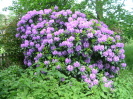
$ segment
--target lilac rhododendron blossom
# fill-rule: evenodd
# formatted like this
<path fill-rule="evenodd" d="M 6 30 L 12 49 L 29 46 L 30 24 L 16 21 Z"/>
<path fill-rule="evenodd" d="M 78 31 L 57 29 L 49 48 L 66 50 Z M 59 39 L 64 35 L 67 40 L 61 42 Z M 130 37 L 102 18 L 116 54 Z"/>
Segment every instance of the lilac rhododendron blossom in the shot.
<path fill-rule="evenodd" d="M 76 46 L 75 50 L 78 51 L 82 50 L 81 49 L 81 46 L 79 45 L 77 46 Z"/>
<path fill-rule="evenodd" d="M 36 57 L 41 58 L 42 57 L 42 53 L 40 53 L 36 55 L 38 56 Z"/>
<path fill-rule="evenodd" d="M 122 43 L 116 43 L 116 47 L 120 47 L 123 48 L 124 46 L 124 44 Z"/>
<path fill-rule="evenodd" d="M 81 68 L 79 70 L 82 72 L 86 71 L 85 70 L 85 66 L 81 66 Z"/>
<path fill-rule="evenodd" d="M 119 52 L 119 54 L 122 54 L 126 51 L 124 49 L 120 49 Z"/>
<path fill-rule="evenodd" d="M 83 79 L 87 78 L 87 75 L 81 75 L 82 80 Z"/>
<path fill-rule="evenodd" d="M 104 51 L 104 45 L 98 45 L 93 47 L 94 51 Z"/>
<path fill-rule="evenodd" d="M 68 65 L 67 68 L 68 71 L 73 71 L 74 67 L 72 65 Z"/>
<path fill-rule="evenodd" d="M 104 86 L 106 87 L 110 87 L 111 89 L 113 81 L 109 81 L 105 83 Z"/>
<path fill-rule="evenodd" d="M 99 81 L 96 79 L 93 80 L 93 85 L 98 85 Z"/>
<path fill-rule="evenodd" d="M 34 42 L 30 42 L 30 46 L 34 46 Z"/>
<path fill-rule="evenodd" d="M 107 82 L 108 81 L 106 77 L 102 77 L 103 82 Z"/>
<path fill-rule="evenodd" d="M 88 67 L 92 69 L 93 67 L 93 65 L 89 65 Z"/>
<path fill-rule="evenodd" d="M 27 65 L 30 66 L 33 64 L 30 62 L 29 61 Z"/>
<path fill-rule="evenodd" d="M 68 38 L 67 41 L 73 42 L 71 41 L 75 40 L 75 37 L 72 36 Z"/>
<path fill-rule="evenodd" d="M 118 62 L 119 61 L 119 57 L 118 56 L 114 56 L 113 61 Z"/>
<path fill-rule="evenodd" d="M 108 52 L 106 51 L 102 53 L 104 57 L 107 57 L 108 56 Z"/>
<path fill-rule="evenodd" d="M 98 72 L 98 70 L 96 69 L 92 69 L 92 74 L 97 74 Z"/>
<path fill-rule="evenodd" d="M 59 65 L 55 67 L 57 68 L 55 69 L 60 69 L 62 67 Z"/>
<path fill-rule="evenodd" d="M 91 79 L 87 78 L 85 78 L 84 81 L 88 83 L 91 83 Z"/>
<path fill-rule="evenodd" d="M 88 58 L 84 61 L 87 63 L 90 63 L 90 58 Z"/>
<path fill-rule="evenodd" d="M 90 74 L 90 77 L 92 80 L 96 78 L 96 75 L 94 74 Z"/>
<path fill-rule="evenodd" d="M 74 50 L 73 49 L 69 49 L 66 51 L 70 54 L 74 53 Z"/>
<path fill-rule="evenodd" d="M 71 63 L 71 59 L 70 58 L 66 58 L 65 61 L 65 63 L 68 63 L 66 64 Z"/>
<path fill-rule="evenodd" d="M 16 37 L 21 39 L 22 41 L 21 45 L 19 46 L 23 49 L 24 53 L 24 64 L 28 66 L 32 66 L 35 62 L 38 66 L 40 66 L 36 63 L 41 62 L 43 63 L 42 69 L 43 68 L 49 69 L 56 68 L 57 71 L 62 71 L 61 73 L 67 74 L 67 73 L 72 77 L 74 77 L 78 79 L 80 79 L 88 84 L 89 88 L 99 84 L 102 81 L 98 80 L 100 79 L 98 75 L 102 73 L 105 77 L 102 78 L 105 87 L 107 87 L 111 88 L 113 83 L 113 81 L 109 81 L 109 79 L 115 77 L 115 74 L 119 74 L 118 73 L 121 68 L 125 68 L 127 66 L 125 62 L 124 63 L 125 55 L 124 45 L 125 44 L 121 43 L 121 36 L 113 31 L 109 29 L 109 28 L 106 24 L 95 19 L 90 19 L 92 20 L 87 19 L 86 15 L 85 14 L 78 11 L 73 12 L 69 9 L 67 10 L 63 10 L 59 11 L 59 9 L 56 5 L 53 9 L 46 9 L 38 11 L 35 10 L 27 12 L 20 20 L 17 24 L 17 29 L 15 29 L 19 32 L 15 35 Z M 79 74 L 81 77 L 79 78 Z"/>
<path fill-rule="evenodd" d="M 75 67 L 79 67 L 80 65 L 81 64 L 77 61 L 72 65 Z"/>
<path fill-rule="evenodd" d="M 64 80 L 65 82 L 65 78 L 61 78 L 62 83 Z"/>
<path fill-rule="evenodd" d="M 55 63 L 59 61 L 56 59 L 52 59 L 52 63 Z"/>
<path fill-rule="evenodd" d="M 50 64 L 50 62 L 48 61 L 44 61 L 45 66 L 46 65 Z"/>
<path fill-rule="evenodd" d="M 121 63 L 122 68 L 123 67 L 126 67 L 126 63 Z"/>
<path fill-rule="evenodd" d="M 89 47 L 89 43 L 85 42 L 83 44 L 84 48 L 88 48 Z"/>
<path fill-rule="evenodd" d="M 93 33 L 88 33 L 87 36 L 89 38 L 93 38 Z"/>
<path fill-rule="evenodd" d="M 105 83 L 104 86 L 107 87 L 111 87 L 111 84 L 109 83 Z"/>

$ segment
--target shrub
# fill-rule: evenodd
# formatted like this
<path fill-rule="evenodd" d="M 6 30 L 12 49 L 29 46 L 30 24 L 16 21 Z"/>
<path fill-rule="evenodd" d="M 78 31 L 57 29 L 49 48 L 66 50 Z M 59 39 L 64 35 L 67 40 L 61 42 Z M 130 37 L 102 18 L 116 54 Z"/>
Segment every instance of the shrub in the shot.
<path fill-rule="evenodd" d="M 70 10 L 65 10 L 59 11 L 57 6 L 54 10 L 50 9 L 46 9 L 38 11 L 34 10 L 35 11 L 30 11 L 24 16 L 20 20 L 17 25 L 18 26 L 17 30 L 19 33 L 15 36 L 21 38 L 23 42 L 22 41 L 21 47 L 24 51 L 25 58 L 23 63 L 29 67 L 33 65 L 37 67 L 46 68 L 48 71 L 52 69 L 56 69 L 67 76 L 76 78 L 77 80 L 86 82 L 90 88 L 93 86 L 97 85 L 102 81 L 105 87 L 113 87 L 112 85 L 113 81 L 107 78 L 113 78 L 118 72 L 122 68 L 126 67 L 126 63 L 124 61 L 125 56 L 124 53 L 124 44 L 120 42 L 121 38 L 118 34 L 113 31 L 109 30 L 108 26 L 102 22 L 95 19 L 87 20 L 86 15 L 78 11 L 74 12 L 74 13 Z M 42 71 L 45 72 L 47 71 Z"/>

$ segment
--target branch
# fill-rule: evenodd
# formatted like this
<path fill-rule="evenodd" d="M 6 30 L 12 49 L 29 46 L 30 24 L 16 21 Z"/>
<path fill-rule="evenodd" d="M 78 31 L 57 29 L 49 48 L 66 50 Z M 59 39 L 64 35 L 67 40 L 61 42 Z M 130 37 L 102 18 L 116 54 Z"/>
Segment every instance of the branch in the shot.
<path fill-rule="evenodd" d="M 93 0 L 89 0 L 91 1 L 93 6 L 96 7 Z"/>

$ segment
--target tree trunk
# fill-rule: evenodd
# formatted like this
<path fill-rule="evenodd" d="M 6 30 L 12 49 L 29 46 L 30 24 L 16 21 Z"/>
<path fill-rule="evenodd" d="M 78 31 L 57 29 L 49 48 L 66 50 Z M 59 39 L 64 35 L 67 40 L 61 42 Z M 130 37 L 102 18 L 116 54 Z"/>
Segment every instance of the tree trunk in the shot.
<path fill-rule="evenodd" d="M 96 0 L 96 8 L 95 6 L 97 17 L 99 20 L 103 19 L 103 1 L 101 0 Z"/>

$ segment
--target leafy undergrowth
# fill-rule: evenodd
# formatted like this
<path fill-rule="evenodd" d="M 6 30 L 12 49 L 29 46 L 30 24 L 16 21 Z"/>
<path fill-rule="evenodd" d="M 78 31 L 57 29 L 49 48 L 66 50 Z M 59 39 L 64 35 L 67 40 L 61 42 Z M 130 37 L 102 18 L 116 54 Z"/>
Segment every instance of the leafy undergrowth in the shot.
<path fill-rule="evenodd" d="M 116 79 L 117 80 L 113 82 L 115 82 L 115 90 L 113 96 L 114 98 L 121 99 L 133 99 L 133 89 L 132 91 L 133 87 L 133 70 L 132 70 L 128 68 L 126 69 L 121 71 L 120 74 Z"/>
<path fill-rule="evenodd" d="M 119 76 L 119 77 L 116 78 L 115 85 L 115 89 L 110 90 L 102 86 L 103 84 L 96 86 L 91 89 L 88 88 L 85 83 L 81 83 L 79 82 L 74 78 L 72 78 L 68 80 L 69 77 L 67 77 L 59 72 L 54 70 L 48 73 L 43 73 L 43 74 L 39 72 L 40 70 L 38 69 L 34 70 L 31 68 L 25 70 L 17 66 L 10 66 L 9 68 L 0 71 L 0 99 L 47 99 L 73 99 L 132 99 L 133 95 L 132 92 L 133 94 L 132 88 L 133 90 L 133 83 L 132 85 L 133 79 L 133 75 L 132 71 L 128 70 L 122 70 Z"/>

